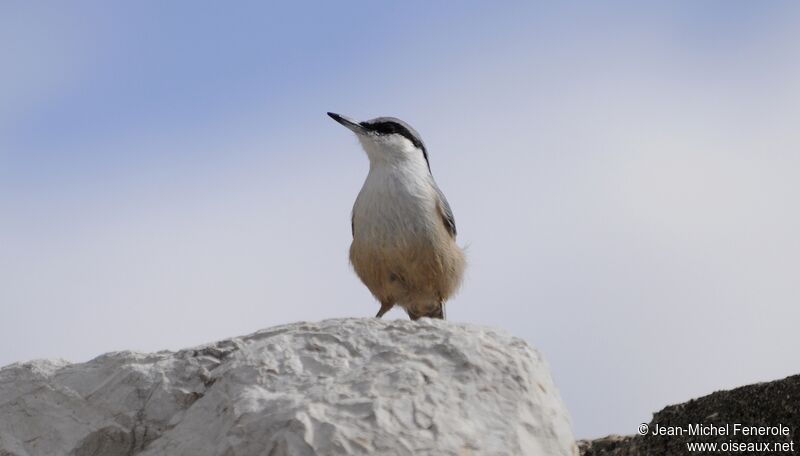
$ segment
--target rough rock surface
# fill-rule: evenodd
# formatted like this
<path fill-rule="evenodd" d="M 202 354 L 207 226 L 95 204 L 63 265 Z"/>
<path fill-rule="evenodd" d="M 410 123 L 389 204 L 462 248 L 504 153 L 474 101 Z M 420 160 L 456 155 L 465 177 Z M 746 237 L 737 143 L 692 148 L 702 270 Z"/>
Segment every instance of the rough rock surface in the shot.
<path fill-rule="evenodd" d="M 369 319 L 346 319 L 285 325 L 191 349 L 147 354 L 128 352 L 108 353 L 86 363 L 72 364 L 62 361 L 33 361 L 0 368 L 0 456 L 67 455 L 161 455 L 278 456 L 383 454 L 388 455 L 577 455 L 568 415 L 541 356 L 519 339 L 491 329 L 424 319 L 418 322 Z"/>
<path fill-rule="evenodd" d="M 590 441 L 578 442 L 583 456 L 667 456 L 693 454 L 688 451 L 687 442 L 716 442 L 720 444 L 728 442 L 747 443 L 775 443 L 794 442 L 794 452 L 752 451 L 719 451 L 712 454 L 793 454 L 800 451 L 800 374 L 780 380 L 749 385 L 726 391 L 720 391 L 681 404 L 669 406 L 654 414 L 649 426 L 652 431 L 657 423 L 661 426 L 678 426 L 684 428 L 694 424 L 712 424 L 719 427 L 729 423 L 729 435 L 699 436 L 674 436 L 664 435 L 610 436 Z M 789 428 L 789 436 L 776 436 L 772 435 L 752 436 L 732 435 L 735 422 L 746 426 L 771 427 L 782 425 Z"/>

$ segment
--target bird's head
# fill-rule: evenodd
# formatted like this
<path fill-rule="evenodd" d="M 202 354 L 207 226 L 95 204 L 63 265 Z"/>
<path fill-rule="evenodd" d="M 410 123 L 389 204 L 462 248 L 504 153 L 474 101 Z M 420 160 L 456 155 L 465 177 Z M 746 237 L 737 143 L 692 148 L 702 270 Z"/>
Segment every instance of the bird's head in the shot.
<path fill-rule="evenodd" d="M 422 164 L 429 169 L 429 165 L 426 148 L 419 134 L 410 125 L 399 119 L 391 117 L 381 117 L 361 122 L 328 111 L 329 116 L 355 133 L 367 154 L 372 164 L 401 164 L 405 163 Z"/>

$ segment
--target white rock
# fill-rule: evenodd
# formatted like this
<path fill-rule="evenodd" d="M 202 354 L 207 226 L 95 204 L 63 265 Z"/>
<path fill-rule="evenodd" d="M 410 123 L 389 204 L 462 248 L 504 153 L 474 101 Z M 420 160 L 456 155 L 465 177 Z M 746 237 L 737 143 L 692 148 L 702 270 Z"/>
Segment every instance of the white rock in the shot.
<path fill-rule="evenodd" d="M 369 319 L 345 319 L 286 325 L 192 349 L 144 354 L 129 352 L 108 353 L 81 365 L 60 361 L 36 361 L 0 368 L 0 456 L 106 455 L 236 456 L 261 455 L 577 455 L 569 419 L 543 358 L 521 340 L 492 329 L 425 319 L 418 322 Z"/>

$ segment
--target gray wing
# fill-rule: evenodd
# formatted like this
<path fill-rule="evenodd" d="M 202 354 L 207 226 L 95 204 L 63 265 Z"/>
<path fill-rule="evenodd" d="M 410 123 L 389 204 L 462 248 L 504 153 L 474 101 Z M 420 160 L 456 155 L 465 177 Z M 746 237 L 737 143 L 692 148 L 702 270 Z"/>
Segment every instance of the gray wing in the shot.
<path fill-rule="evenodd" d="M 457 233 L 456 225 L 453 213 L 445 196 L 435 183 L 432 184 L 437 193 L 438 197 L 438 207 L 444 223 L 448 231 L 452 237 L 455 237 Z"/>

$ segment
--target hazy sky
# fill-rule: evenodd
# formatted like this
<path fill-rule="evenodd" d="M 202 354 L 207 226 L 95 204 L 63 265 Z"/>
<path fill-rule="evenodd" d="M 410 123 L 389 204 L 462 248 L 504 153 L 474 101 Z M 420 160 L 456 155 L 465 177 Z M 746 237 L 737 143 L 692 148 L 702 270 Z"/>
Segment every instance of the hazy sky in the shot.
<path fill-rule="evenodd" d="M 379 307 L 348 266 L 351 207 L 369 166 L 353 135 L 324 115 L 328 110 L 363 119 L 389 114 L 411 122 L 427 142 L 434 174 L 451 203 L 470 264 L 463 291 L 447 306 L 450 320 L 501 327 L 538 347 L 549 361 L 579 438 L 631 432 L 661 407 L 721 389 L 798 373 L 800 301 L 800 8 L 796 2 L 695 1 L 654 3 L 338 2 L 45 2 L 3 1 L 0 12 L 0 365 L 36 357 L 84 361 L 106 351 L 177 349 L 292 321 L 373 315 Z"/>

